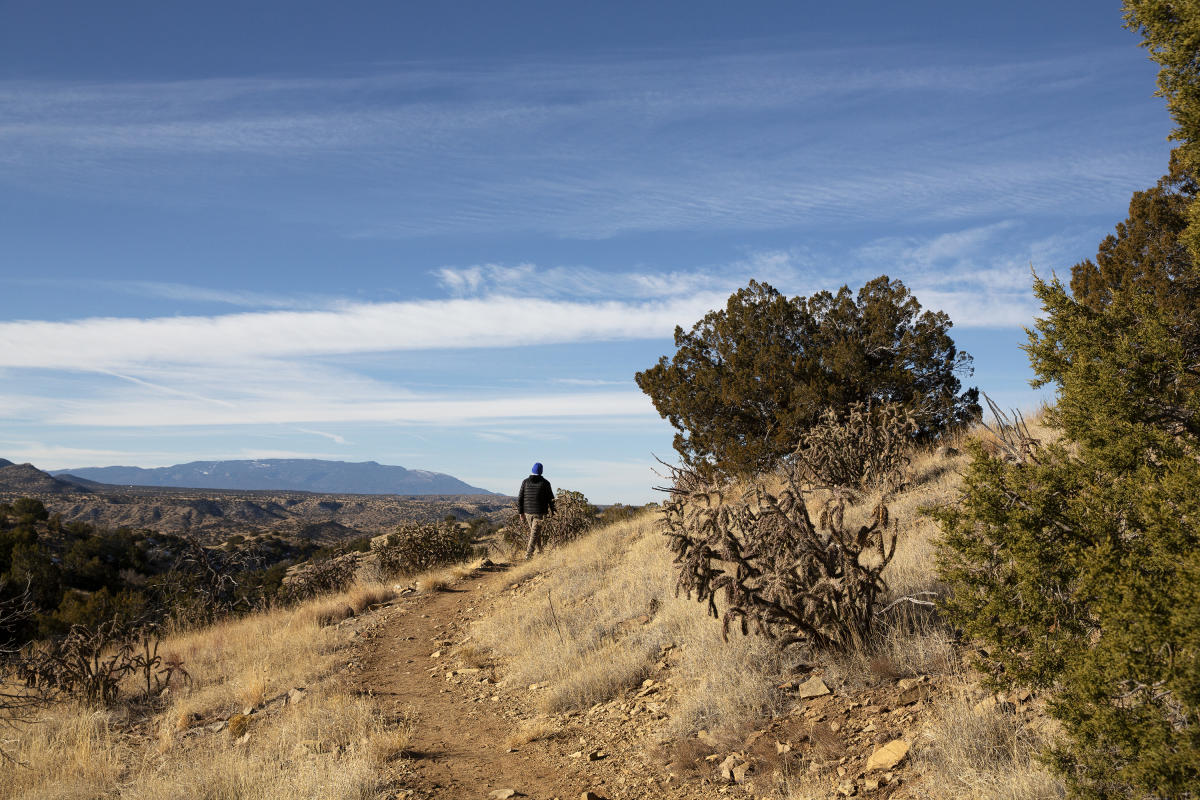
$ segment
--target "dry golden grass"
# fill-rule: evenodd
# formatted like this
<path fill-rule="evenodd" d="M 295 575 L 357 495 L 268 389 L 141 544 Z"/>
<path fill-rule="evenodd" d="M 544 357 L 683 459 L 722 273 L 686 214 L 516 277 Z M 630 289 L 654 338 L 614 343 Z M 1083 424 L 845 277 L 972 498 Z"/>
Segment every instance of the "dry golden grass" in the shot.
<path fill-rule="evenodd" d="M 368 798 L 388 775 L 382 765 L 404 750 L 413 725 L 412 718 L 383 719 L 368 700 L 347 696 L 330 683 L 349 633 L 323 624 L 330 608 L 349 608 L 354 600 L 350 593 L 284 610 L 276 610 L 168 637 L 159 651 L 178 654 L 192 679 L 191 689 L 172 688 L 167 705 L 150 718 L 151 731 L 129 725 L 128 707 L 101 711 L 62 705 L 51 709 L 35 724 L 19 728 L 5 746 L 17 761 L 0 760 L 0 797 L 11 798 L 249 798 Z M 249 705 L 257 711 L 246 719 L 248 738 L 241 744 L 226 731 L 195 730 L 243 712 Z M 303 701 L 290 705 L 278 702 L 267 712 L 257 708 L 295 687 L 306 687 Z M 379 597 L 388 590 L 362 585 L 354 591 Z"/>
<path fill-rule="evenodd" d="M 415 581 L 415 585 L 418 591 L 424 593 L 439 591 L 444 591 L 450 587 L 452 580 L 450 576 L 443 572 L 429 573 L 418 577 Z"/>
<path fill-rule="evenodd" d="M 983 800 L 1030 800 L 1034 798 L 1056 798 L 1065 796 L 1065 787 L 1035 759 L 1035 754 L 1049 743 L 1044 730 L 1026 724 L 1014 714 L 1006 713 L 995 706 L 979 710 L 970 700 L 970 684 L 964 681 L 958 690 L 938 704 L 932 721 L 923 728 L 913 747 L 913 760 L 925 776 L 921 796 L 939 800 L 964 797 L 979 798 Z"/>
<path fill-rule="evenodd" d="M 360 614 L 367 610 L 387 603 L 397 597 L 394 589 L 388 586 L 380 584 L 366 585 L 360 584 L 353 587 L 348 594 L 348 604 L 356 614 Z"/>
<path fill-rule="evenodd" d="M 510 666 L 507 678 L 514 685 L 550 684 L 539 700 L 547 712 L 586 707 L 637 685 L 653 673 L 664 648 L 668 647 L 688 688 L 673 719 L 680 731 L 761 715 L 775 709 L 779 660 L 773 648 L 759 639 L 734 637 L 727 643 L 722 640 L 720 623 L 704 615 L 703 606 L 674 595 L 674 568 L 663 537 L 658 535 L 654 515 L 648 514 L 616 524 L 517 567 L 510 575 L 514 581 L 537 580 L 536 587 L 475 627 L 476 640 L 495 651 Z"/>
<path fill-rule="evenodd" d="M 505 746 L 513 750 L 531 742 L 553 738 L 561 732 L 561 726 L 552 720 L 542 717 L 523 722 L 519 728 L 507 737 Z"/>

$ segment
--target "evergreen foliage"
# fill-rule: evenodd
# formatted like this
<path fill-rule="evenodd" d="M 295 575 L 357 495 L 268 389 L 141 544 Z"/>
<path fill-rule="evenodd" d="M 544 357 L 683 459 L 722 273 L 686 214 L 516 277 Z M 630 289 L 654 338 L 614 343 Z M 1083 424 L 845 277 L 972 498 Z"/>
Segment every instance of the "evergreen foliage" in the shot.
<path fill-rule="evenodd" d="M 815 424 L 829 408 L 842 415 L 855 403 L 900 403 L 916 423 L 913 441 L 928 441 L 979 416 L 977 389 L 960 390 L 959 372 L 970 372 L 971 356 L 958 351 L 948 333 L 951 323 L 946 313 L 925 311 L 902 283 L 882 276 L 865 284 L 856 295 L 845 285 L 835 294 L 824 290 L 806 298 L 788 298 L 769 285 L 755 281 L 734 293 L 723 309 L 710 312 L 688 332 L 675 328 L 675 355 L 636 375 L 638 386 L 650 396 L 660 414 L 678 430 L 673 445 L 689 466 L 707 465 L 727 474 L 750 474 L 772 468 L 793 451 L 803 432 Z"/>
<path fill-rule="evenodd" d="M 1200 273 L 1180 243 L 1196 185 L 1177 168 L 1153 189 L 1133 195 L 1129 218 L 1101 246 L 1097 258 L 1074 267 L 1070 290 L 1059 281 L 1036 280 L 1034 288 L 1045 309 L 1026 347 L 1040 384 L 1057 383 L 1059 401 L 1046 420 L 1063 435 L 1058 441 L 995 454 L 976 443 L 958 507 L 939 512 L 943 527 L 942 574 L 954 591 L 947 611 L 967 632 L 989 644 L 983 665 L 1000 686 L 1029 685 L 1051 690 L 1051 712 L 1064 723 L 1068 738 L 1049 755 L 1077 796 L 1095 798 L 1136 797 L 1194 798 L 1200 782 L 1200 410 Z"/>
<path fill-rule="evenodd" d="M 350 541 L 339 548 L 321 548 L 312 542 L 293 545 L 274 537 L 263 537 L 251 542 L 240 536 L 230 538 L 235 547 L 207 548 L 185 538 L 148 530 L 101 530 L 85 523 L 65 523 L 48 513 L 41 500 L 21 497 L 10 504 L 0 503 L 0 605 L 28 601 L 30 612 L 0 621 L 0 642 L 22 643 L 38 638 L 63 636 L 75 626 L 95 631 L 100 624 L 114 622 L 126 631 L 167 621 L 188 625 L 259 608 L 277 599 L 287 567 L 307 556 L 328 558 L 351 549 L 362 550 L 370 546 L 366 539 Z"/>
<path fill-rule="evenodd" d="M 1200 0 L 1123 0 L 1126 27 L 1142 35 L 1142 45 L 1160 66 L 1158 77 L 1158 94 L 1166 99 L 1168 109 L 1177 126 L 1170 137 L 1180 142 L 1177 154 L 1183 164 L 1194 173 L 1200 166 Z M 1187 210 L 1188 226 L 1183 238 L 1189 250 L 1200 262 L 1200 204 L 1192 203 Z"/>

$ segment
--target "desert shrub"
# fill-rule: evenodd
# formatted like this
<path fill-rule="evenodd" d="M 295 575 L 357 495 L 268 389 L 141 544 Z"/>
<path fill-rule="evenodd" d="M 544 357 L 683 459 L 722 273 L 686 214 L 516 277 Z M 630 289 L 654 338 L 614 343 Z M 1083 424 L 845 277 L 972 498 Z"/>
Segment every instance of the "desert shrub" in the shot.
<path fill-rule="evenodd" d="M 987 645 L 980 664 L 1000 686 L 1031 685 L 1049 690 L 1051 713 L 1063 723 L 1067 737 L 1048 754 L 1077 796 L 1093 798 L 1139 797 L 1194 798 L 1200 782 L 1200 456 L 1200 276 L 1179 238 L 1187 222 L 1182 210 L 1196 193 L 1194 181 L 1174 173 L 1152 190 L 1134 195 L 1128 220 L 1102 244 L 1097 259 L 1074 267 L 1070 291 L 1058 281 L 1034 283 L 1044 311 L 1027 349 L 1039 382 L 1058 384 L 1058 402 L 1046 419 L 1062 436 L 1052 444 L 1031 443 L 1013 421 L 996 426 L 1011 443 L 998 451 L 975 445 L 959 503 L 938 514 L 942 525 L 941 574 L 954 591 L 947 603 L 949 618 Z"/>
<path fill-rule="evenodd" d="M 31 689 L 46 693 L 60 694 L 93 705 L 110 704 L 118 699 L 123 682 L 130 676 L 137 678 L 146 696 L 161 689 L 177 675 L 185 679 L 187 674 L 178 660 L 165 661 L 158 655 L 158 638 L 152 634 L 133 632 L 115 620 L 93 626 L 75 626 L 63 637 L 37 643 L 19 656 L 19 663 L 13 674 Z"/>
<path fill-rule="evenodd" d="M 674 336 L 676 353 L 635 376 L 639 387 L 650 397 L 659 413 L 678 431 L 673 444 L 687 465 L 714 467 L 729 475 L 747 475 L 774 468 L 792 452 L 800 436 L 831 407 L 840 418 L 855 403 L 898 402 L 914 418 L 913 439 L 928 442 L 979 417 L 978 390 L 961 388 L 959 373 L 970 373 L 972 357 L 957 350 L 948 332 L 952 324 L 946 313 L 926 311 L 901 282 L 881 276 L 865 284 L 856 294 L 844 285 L 837 293 L 819 292 L 808 298 L 787 298 L 771 286 L 753 281 L 730 297 L 724 309 L 710 312 L 688 332 L 677 326 Z"/>
<path fill-rule="evenodd" d="M 431 568 L 468 559 L 474 554 L 471 529 L 454 522 L 444 520 L 436 523 L 409 523 L 402 526 L 375 548 L 380 566 L 384 573 L 391 575 L 424 571 Z"/>
<path fill-rule="evenodd" d="M 587 532 L 595 525 L 598 511 L 580 491 L 564 490 L 557 491 L 555 501 L 555 513 L 545 521 L 545 539 L 547 546 L 559 546 L 575 539 Z"/>
<path fill-rule="evenodd" d="M 802 456 L 779 476 L 785 488 L 772 493 L 759 478 L 743 489 L 706 478 L 693 468 L 676 468 L 674 485 L 663 507 L 664 533 L 669 537 L 679 571 L 677 590 L 706 603 L 713 617 L 722 617 L 715 600 L 720 592 L 724 597 L 723 631 L 736 622 L 744 635 L 752 630 L 785 644 L 804 641 L 815 647 L 843 649 L 863 640 L 870 632 L 880 600 L 887 588 L 881 574 L 895 553 L 896 533 L 888 534 L 888 510 L 881 500 L 865 525 L 846 524 L 845 515 L 850 492 L 837 486 L 818 500 L 804 478 L 814 467 L 802 465 Z"/>
<path fill-rule="evenodd" d="M 606 526 L 630 520 L 637 516 L 644 511 L 646 507 L 642 506 L 632 506 L 619 503 L 604 508 L 597 513 L 596 524 L 599 526 Z"/>
<path fill-rule="evenodd" d="M 29 723 L 49 699 L 46 694 L 26 687 L 23 680 L 27 654 L 20 649 L 21 632 L 29 626 L 36 614 L 36 608 L 27 591 L 7 592 L 3 591 L 6 587 L 0 581 L 0 725 L 13 728 L 19 723 Z M 0 758 L 7 755 L 4 747 L 0 745 Z"/>
<path fill-rule="evenodd" d="M 354 582 L 357 564 L 356 559 L 343 557 L 310 562 L 301 567 L 297 573 L 287 578 L 281 592 L 286 600 L 294 602 L 345 590 Z"/>

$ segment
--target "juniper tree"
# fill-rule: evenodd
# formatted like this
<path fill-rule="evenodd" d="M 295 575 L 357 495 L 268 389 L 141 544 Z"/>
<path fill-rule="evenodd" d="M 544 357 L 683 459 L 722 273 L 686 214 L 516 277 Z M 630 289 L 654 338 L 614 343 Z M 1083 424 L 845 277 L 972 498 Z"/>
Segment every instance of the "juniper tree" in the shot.
<path fill-rule="evenodd" d="M 635 376 L 639 387 L 650 396 L 660 414 L 678 430 L 673 444 L 688 465 L 708 464 L 728 473 L 748 473 L 771 468 L 793 451 L 802 433 L 817 422 L 828 409 L 845 414 L 854 403 L 899 403 L 917 421 L 913 441 L 928 441 L 977 417 L 979 410 L 977 389 L 962 390 L 958 375 L 971 372 L 971 356 L 958 351 L 948 332 L 952 324 L 946 313 L 921 310 L 920 303 L 900 281 L 881 276 L 865 284 L 855 295 L 846 285 L 834 293 L 823 291 L 806 298 L 787 298 L 768 284 L 752 281 L 729 298 L 724 309 L 711 311 L 688 332 L 677 326 L 674 337 L 677 353 Z"/>
<path fill-rule="evenodd" d="M 1177 154 L 1187 168 L 1195 172 L 1200 166 L 1200 0 L 1123 0 L 1126 27 L 1140 34 L 1151 59 L 1160 65 L 1158 76 L 1158 94 L 1166 99 L 1167 107 L 1176 125 L 1170 137 L 1180 143 Z M 1187 210 L 1189 226 L 1183 237 L 1193 255 L 1200 258 L 1200 204 L 1194 204 Z"/>
<path fill-rule="evenodd" d="M 947 604 L 952 619 L 990 645 L 982 664 L 1000 686 L 1029 685 L 1050 690 L 1052 713 L 1064 723 L 1068 738 L 1049 754 L 1077 796 L 1100 798 L 1138 796 L 1188 798 L 1200 784 L 1200 434 L 1200 274 L 1181 242 L 1196 185 L 1177 169 L 1153 189 L 1133 195 L 1129 217 L 1101 246 L 1097 258 L 1074 266 L 1070 289 L 1058 280 L 1035 280 L 1034 289 L 1044 308 L 1026 347 L 1039 384 L 1057 385 L 1057 403 L 1046 419 L 1061 435 L 1057 441 L 1032 448 L 1016 463 L 976 446 L 958 507 L 942 510 L 941 570 L 954 593 Z"/>

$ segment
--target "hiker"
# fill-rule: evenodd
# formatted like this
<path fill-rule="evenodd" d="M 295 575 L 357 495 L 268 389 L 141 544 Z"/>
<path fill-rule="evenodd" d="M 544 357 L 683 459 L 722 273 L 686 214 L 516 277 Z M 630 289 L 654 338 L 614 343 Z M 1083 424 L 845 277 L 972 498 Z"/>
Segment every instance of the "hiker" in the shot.
<path fill-rule="evenodd" d="M 539 462 L 533 464 L 530 475 L 521 484 L 517 497 L 517 505 L 522 523 L 529 526 L 529 538 L 525 556 L 526 560 L 532 557 L 535 547 L 540 552 L 543 548 L 544 542 L 541 533 L 541 528 L 544 518 L 555 511 L 555 499 L 550 482 L 542 476 L 543 465 Z"/>

